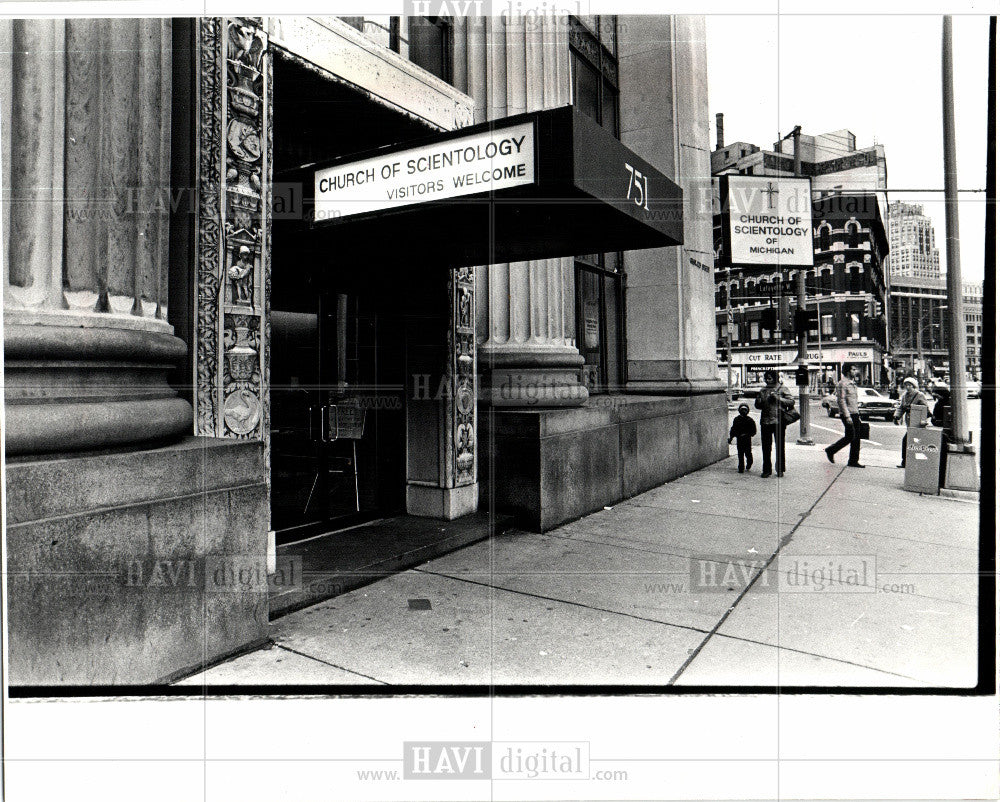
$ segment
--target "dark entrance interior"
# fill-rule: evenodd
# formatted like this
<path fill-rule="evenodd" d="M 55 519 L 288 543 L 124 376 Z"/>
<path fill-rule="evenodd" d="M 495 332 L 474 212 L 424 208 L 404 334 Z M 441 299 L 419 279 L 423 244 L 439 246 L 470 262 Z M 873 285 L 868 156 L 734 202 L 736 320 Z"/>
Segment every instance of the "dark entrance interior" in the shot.
<path fill-rule="evenodd" d="M 271 309 L 271 519 L 280 545 L 374 517 L 401 513 L 405 508 L 405 330 L 407 314 L 421 303 L 405 280 L 403 267 L 338 258 L 337 247 L 321 240 L 303 224 L 300 212 L 292 205 L 276 208 L 273 221 Z M 300 189 L 283 185 L 283 175 L 303 165 L 425 135 L 430 129 L 279 53 L 274 65 L 274 106 L 273 129 L 275 195 L 280 199 L 302 198 Z"/>

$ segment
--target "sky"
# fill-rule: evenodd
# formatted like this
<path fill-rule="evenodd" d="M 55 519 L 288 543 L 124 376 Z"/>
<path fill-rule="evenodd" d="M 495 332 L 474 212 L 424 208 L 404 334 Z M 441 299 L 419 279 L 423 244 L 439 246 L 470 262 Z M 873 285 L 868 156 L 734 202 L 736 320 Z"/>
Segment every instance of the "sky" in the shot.
<path fill-rule="evenodd" d="M 855 133 L 858 148 L 880 142 L 885 148 L 890 199 L 922 204 L 933 222 L 943 270 L 946 256 L 943 192 L 906 192 L 902 190 L 944 190 L 941 78 L 941 16 L 936 14 L 864 16 L 850 15 L 707 15 L 708 85 L 712 144 L 715 148 L 715 113 L 725 113 L 725 142 L 746 141 L 770 150 L 777 138 L 800 124 L 804 133 L 814 135 L 845 128 Z M 988 16 L 954 16 L 953 31 L 956 143 L 959 189 L 985 189 Z M 959 194 L 959 245 L 963 280 L 983 279 L 985 194 Z"/>

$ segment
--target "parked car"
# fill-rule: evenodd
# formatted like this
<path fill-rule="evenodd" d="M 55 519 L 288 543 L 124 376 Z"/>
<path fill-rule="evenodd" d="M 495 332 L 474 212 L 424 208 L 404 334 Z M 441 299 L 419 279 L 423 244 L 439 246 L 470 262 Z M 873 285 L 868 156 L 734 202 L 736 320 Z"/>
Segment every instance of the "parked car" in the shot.
<path fill-rule="evenodd" d="M 869 419 L 875 417 L 881 417 L 887 421 L 891 421 L 895 411 L 895 405 L 892 400 L 873 388 L 858 387 L 858 400 L 859 414 L 862 419 Z M 821 406 L 826 409 L 829 417 L 839 417 L 839 409 L 835 393 L 831 393 L 822 399 Z"/>
<path fill-rule="evenodd" d="M 967 384 L 967 398 L 973 399 L 977 399 L 981 398 L 981 388 L 982 390 L 981 382 L 977 381 L 969 381 Z"/>
<path fill-rule="evenodd" d="M 766 386 L 762 383 L 751 383 L 743 386 L 741 390 L 741 397 L 752 399 L 757 397 L 758 393 Z"/>

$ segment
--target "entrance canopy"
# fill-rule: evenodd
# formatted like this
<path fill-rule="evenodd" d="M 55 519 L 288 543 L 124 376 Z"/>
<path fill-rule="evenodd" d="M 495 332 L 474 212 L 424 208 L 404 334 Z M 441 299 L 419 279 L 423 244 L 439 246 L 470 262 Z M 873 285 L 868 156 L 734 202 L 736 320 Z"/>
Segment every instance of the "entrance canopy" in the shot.
<path fill-rule="evenodd" d="M 594 122 L 569 106 L 507 118 L 301 169 L 294 178 L 303 182 L 306 215 L 330 255 L 370 263 L 373 258 L 438 263 L 452 267 L 682 244 L 682 189 Z"/>

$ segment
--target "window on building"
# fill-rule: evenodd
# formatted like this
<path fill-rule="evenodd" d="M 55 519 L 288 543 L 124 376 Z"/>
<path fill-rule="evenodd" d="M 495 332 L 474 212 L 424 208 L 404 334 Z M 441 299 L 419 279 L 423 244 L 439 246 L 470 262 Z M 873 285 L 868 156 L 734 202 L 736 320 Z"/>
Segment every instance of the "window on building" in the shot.
<path fill-rule="evenodd" d="M 577 344 L 584 361 L 585 383 L 591 393 L 613 392 L 621 388 L 623 355 L 622 317 L 620 313 L 622 305 L 621 260 L 619 252 L 578 258 L 576 262 L 576 296 Z"/>
<path fill-rule="evenodd" d="M 821 331 L 822 335 L 829 337 L 833 335 L 833 314 L 823 314 L 821 320 Z"/>
<path fill-rule="evenodd" d="M 452 22 L 446 17 L 431 17 L 413 16 L 408 19 L 409 58 L 412 62 L 445 81 L 451 83 L 453 79 L 452 60 L 451 56 L 453 44 Z"/>
<path fill-rule="evenodd" d="M 619 115 L 618 64 L 615 30 L 617 25 L 615 16 L 600 16 L 592 27 L 587 27 L 574 17 L 570 17 L 570 41 L 572 101 L 575 107 L 618 136 Z"/>
<path fill-rule="evenodd" d="M 833 288 L 833 271 L 831 267 L 820 271 L 820 287 L 823 292 L 832 292 Z"/>
<path fill-rule="evenodd" d="M 848 273 L 849 288 L 849 292 L 854 293 L 860 293 L 862 290 L 862 266 L 858 264 L 849 265 L 847 269 Z"/>
<path fill-rule="evenodd" d="M 820 227 L 819 236 L 819 246 L 821 250 L 829 250 L 831 242 L 830 233 L 830 228 L 826 223 Z"/>
<path fill-rule="evenodd" d="M 750 326 L 750 341 L 756 341 L 760 339 L 760 327 L 759 322 L 755 321 L 751 321 Z"/>
<path fill-rule="evenodd" d="M 851 313 L 850 317 L 851 330 L 850 339 L 860 339 L 861 333 L 860 315 L 856 313 Z"/>
<path fill-rule="evenodd" d="M 860 225 L 854 221 L 849 221 L 846 227 L 847 237 L 847 243 L 848 247 L 855 248 L 859 246 L 860 234 Z"/>

